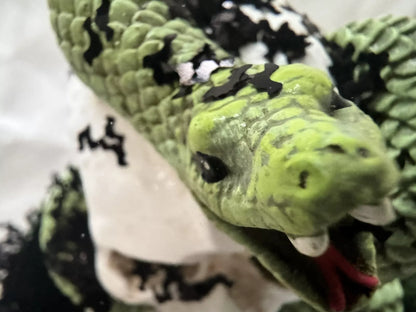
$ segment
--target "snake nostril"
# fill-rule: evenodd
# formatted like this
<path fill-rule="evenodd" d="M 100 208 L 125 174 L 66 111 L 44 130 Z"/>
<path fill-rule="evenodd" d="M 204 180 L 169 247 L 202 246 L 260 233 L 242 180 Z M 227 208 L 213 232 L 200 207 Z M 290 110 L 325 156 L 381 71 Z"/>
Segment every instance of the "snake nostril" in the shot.
<path fill-rule="evenodd" d="M 304 188 L 302 189 L 306 189 L 307 183 L 307 179 L 309 175 L 309 172 L 304 170 L 299 174 L 299 187 Z"/>
<path fill-rule="evenodd" d="M 370 151 L 368 149 L 361 147 L 359 149 L 358 147 L 356 151 L 358 155 L 364 158 L 368 158 L 370 155 Z"/>
<path fill-rule="evenodd" d="M 340 146 L 336 144 L 330 144 L 332 145 L 328 145 L 327 148 L 330 151 L 334 153 L 337 153 L 341 154 L 345 153 L 345 150 Z"/>

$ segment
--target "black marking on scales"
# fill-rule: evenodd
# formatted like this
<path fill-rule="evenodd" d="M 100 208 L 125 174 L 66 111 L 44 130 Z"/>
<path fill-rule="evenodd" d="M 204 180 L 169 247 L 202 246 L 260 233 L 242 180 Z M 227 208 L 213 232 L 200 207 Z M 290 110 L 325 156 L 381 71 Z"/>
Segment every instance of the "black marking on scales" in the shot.
<path fill-rule="evenodd" d="M 82 290 L 82 300 L 79 306 L 85 308 L 80 310 L 85 310 L 87 306 L 96 311 L 109 311 L 111 304 L 111 300 L 97 279 L 94 267 L 95 260 L 94 247 L 88 227 L 88 221 L 87 214 L 82 205 L 79 201 L 70 201 L 76 193 L 81 197 L 82 191 L 81 177 L 76 169 L 70 168 L 71 179 L 66 181 L 59 178 L 55 180 L 55 187 L 59 189 L 60 194 L 58 198 L 54 198 L 58 200 L 52 214 L 57 224 L 55 231 L 47 243 L 47 252 L 43 254 L 44 260 L 47 268 L 52 268 L 53 272 L 64 278 L 77 289 Z M 64 260 L 58 255 L 66 254 L 71 256 L 71 261 Z M 59 308 L 58 311 L 64 311 Z"/>
<path fill-rule="evenodd" d="M 267 21 L 263 20 L 258 24 L 253 22 L 250 18 L 243 13 L 238 7 L 235 6 L 227 10 L 221 12 L 212 18 L 210 26 L 212 30 L 211 38 L 220 44 L 220 46 L 236 55 L 239 55 L 239 49 L 249 43 L 258 41 L 258 33 L 268 28 L 270 28 Z"/>
<path fill-rule="evenodd" d="M 84 53 L 83 56 L 86 62 L 90 65 L 92 65 L 93 60 L 99 56 L 102 52 L 103 50 L 103 46 L 98 35 L 92 30 L 91 25 L 91 19 L 89 16 L 85 21 L 83 25 L 83 27 L 87 32 L 90 39 L 90 44 L 88 48 Z"/>
<path fill-rule="evenodd" d="M 385 67 L 388 62 L 388 54 L 385 52 L 379 54 L 369 53 L 360 53 L 356 61 L 352 59 L 355 52 L 354 46 L 350 43 L 344 48 L 333 42 L 324 41 L 327 50 L 332 60 L 332 64 L 329 69 L 335 80 L 340 93 L 343 97 L 354 102 L 366 113 L 371 115 L 374 120 L 375 118 L 374 112 L 369 111 L 368 104 L 374 99 L 374 95 L 386 91 L 386 87 L 384 81 L 380 75 L 381 70 Z M 366 69 L 360 71 L 358 69 Z M 360 73 L 357 76 L 356 72 Z"/>
<path fill-rule="evenodd" d="M 240 67 L 236 68 L 231 71 L 231 75 L 226 83 L 220 86 L 213 87 L 204 94 L 203 101 L 208 102 L 221 99 L 231 95 L 235 94 L 240 90 L 247 85 L 250 76 L 245 73 L 252 65 L 247 64 Z"/>
<path fill-rule="evenodd" d="M 276 52 L 280 51 L 286 54 L 289 60 L 299 58 L 305 55 L 305 50 L 308 45 L 305 35 L 297 35 L 286 22 L 276 31 L 271 28 L 267 20 L 263 19 L 257 23 L 253 21 L 241 10 L 240 5 L 252 5 L 259 10 L 266 10 L 276 14 L 281 13 L 272 6 L 269 1 L 254 0 L 256 1 L 245 0 L 229 1 L 231 5 L 227 6 L 223 5 L 224 1 L 181 0 L 177 1 L 170 0 L 166 0 L 171 12 L 172 17 L 179 17 L 188 20 L 200 28 L 205 30 L 206 34 L 223 48 L 233 54 L 238 56 L 240 48 L 251 42 L 253 43 L 261 40 L 269 47 L 269 53 L 266 55 L 271 63 Z"/>
<path fill-rule="evenodd" d="M 264 71 L 251 76 L 247 75 L 246 72 L 252 65 L 248 64 L 238 68 L 233 69 L 227 82 L 220 86 L 213 87 L 205 93 L 203 98 L 204 102 L 208 102 L 221 99 L 231 95 L 235 95 L 240 90 L 250 83 L 260 92 L 267 92 L 270 98 L 279 95 L 283 87 L 283 83 L 272 81 L 270 78 L 273 73 L 279 68 L 279 66 L 268 62 L 265 66 Z"/>
<path fill-rule="evenodd" d="M 200 66 L 203 61 L 213 60 L 214 61 L 217 63 L 219 63 L 219 62 L 216 57 L 215 53 L 210 46 L 211 45 L 205 44 L 200 52 L 190 61 L 193 65 L 193 68 L 196 69 Z"/>
<path fill-rule="evenodd" d="M 204 28 L 209 26 L 212 17 L 225 9 L 222 6 L 223 0 L 213 0 L 209 1 L 203 0 L 165 0 L 165 1 L 169 7 L 171 18 L 181 18 L 189 21 L 195 24 L 200 28 Z"/>
<path fill-rule="evenodd" d="M 109 0 L 102 0 L 102 2 L 101 6 L 97 9 L 96 13 L 95 22 L 98 27 L 101 31 L 105 32 L 107 41 L 111 41 L 112 39 L 114 34 L 114 30 L 108 26 L 109 20 L 109 14 L 110 6 L 111 4 Z"/>
<path fill-rule="evenodd" d="M 41 210 L 33 210 L 27 217 L 28 225 L 31 227 L 26 231 L 21 230 L 10 224 L 4 224 L 0 225 L 1 228 L 7 232 L 6 237 L 0 243 L 0 266 L 2 270 L 1 285 L 2 283 L 2 296 L 0 306 L 0 311 L 22 311 L 20 312 L 42 311 L 81 312 L 83 308 L 73 305 L 69 299 L 58 289 L 50 277 L 45 262 L 45 255 L 40 248 L 39 243 L 39 234 L 41 219 Z M 78 226 L 72 228 L 78 229 Z M 104 303 L 105 297 L 102 297 Z M 104 310 L 104 304 L 102 311 L 108 311 Z M 78 276 L 78 270 L 76 270 Z"/>
<path fill-rule="evenodd" d="M 219 68 L 230 67 L 234 64 L 234 60 L 230 58 L 222 60 L 218 60 L 217 56 L 212 48 L 209 44 L 205 44 L 198 52 L 190 61 L 180 64 L 176 67 L 176 71 L 179 75 L 180 79 L 180 84 L 183 86 L 189 86 L 194 84 L 208 81 L 211 74 L 213 72 Z M 179 93 L 183 93 L 183 91 Z"/>
<path fill-rule="evenodd" d="M 307 35 L 299 35 L 294 32 L 286 21 L 277 31 L 273 31 L 267 22 L 267 25 L 263 23 L 264 36 L 263 40 L 267 46 L 269 50 L 266 56 L 271 62 L 273 57 L 278 51 L 283 52 L 287 57 L 290 62 L 295 59 L 305 56 L 306 52 L 305 53 L 306 47 L 310 44 L 306 41 Z"/>
<path fill-rule="evenodd" d="M 42 250 L 39 243 L 39 235 L 43 210 L 37 209 L 30 212 L 27 217 L 29 228 L 23 232 L 11 225 L 2 224 L 0 227 L 7 231 L 7 236 L 0 243 L 0 266 L 3 273 L 0 278 L 2 286 L 2 296 L 0 304 L 0 312 L 10 311 L 30 312 L 45 311 L 78 312 L 89 310 L 104 312 L 109 311 L 112 304 L 112 300 L 99 283 L 96 276 L 94 266 L 94 246 L 89 233 L 87 214 L 82 204 L 82 187 L 79 173 L 73 168 L 69 168 L 69 176 L 64 179 L 56 177 L 53 186 L 52 198 L 53 206 L 50 213 L 57 225 L 51 232 L 51 236 L 46 240 L 46 250 Z M 50 270 L 65 279 L 77 289 L 82 290 L 80 301 L 76 304 L 71 302 L 57 287 L 49 275 Z M 74 195 L 80 199 L 74 201 Z M 60 257 L 63 253 L 66 257 Z"/>
<path fill-rule="evenodd" d="M 167 63 L 172 54 L 171 43 L 176 37 L 175 33 L 174 35 L 168 35 L 163 39 L 164 43 L 164 47 L 159 51 L 154 54 L 145 56 L 143 60 L 143 66 L 146 68 L 150 68 L 154 70 L 153 76 L 154 80 L 160 85 L 169 84 L 175 81 L 179 81 L 179 76 L 176 72 L 174 67 Z"/>
<path fill-rule="evenodd" d="M 117 134 L 114 130 L 115 119 L 112 117 L 107 117 L 107 123 L 105 127 L 105 136 L 100 139 L 96 141 L 91 138 L 91 127 L 87 125 L 86 129 L 79 133 L 78 138 L 79 145 L 79 149 L 81 152 L 84 148 L 84 142 L 89 146 L 92 151 L 100 147 L 105 150 L 112 150 L 116 154 L 119 166 L 127 166 L 128 164 L 126 161 L 126 153 L 123 146 L 124 142 L 124 136 Z M 115 139 L 118 143 L 111 143 L 106 140 L 106 138 Z"/>
<path fill-rule="evenodd" d="M 192 22 L 202 29 L 212 26 L 212 20 L 218 15 L 222 13 L 227 12 L 230 8 L 224 5 L 225 0 L 213 0 L 209 1 L 203 0 L 165 0 L 169 7 L 172 18 L 179 17 Z M 231 8 L 234 8 L 238 5 L 248 4 L 254 6 L 258 9 L 266 9 L 277 14 L 281 13 L 273 7 L 270 0 L 263 1 L 261 0 L 236 0 L 234 1 L 227 1 L 231 3 Z"/>
<path fill-rule="evenodd" d="M 192 86 L 182 86 L 178 89 L 180 90 L 173 96 L 173 99 L 177 99 L 178 98 L 184 97 L 192 93 Z"/>
<path fill-rule="evenodd" d="M 237 55 L 241 47 L 253 42 L 263 41 L 269 50 L 266 56 L 272 63 L 274 55 L 278 52 L 283 52 L 290 61 L 304 56 L 306 52 L 306 47 L 310 44 L 306 41 L 307 35 L 298 35 L 292 30 L 287 22 L 282 24 L 279 29 L 273 30 L 267 20 L 263 19 L 257 23 L 252 21 L 239 7 L 234 7 L 218 15 L 212 19 L 211 27 L 213 31 L 212 38 L 218 42 L 223 48 Z"/>
<path fill-rule="evenodd" d="M 273 97 L 277 95 L 281 92 L 283 85 L 282 83 L 273 81 L 269 78 L 279 67 L 278 65 L 271 63 L 267 63 L 263 72 L 256 74 L 250 81 L 251 85 L 252 83 L 256 89 L 261 92 L 264 91 L 268 92 L 269 97 Z"/>

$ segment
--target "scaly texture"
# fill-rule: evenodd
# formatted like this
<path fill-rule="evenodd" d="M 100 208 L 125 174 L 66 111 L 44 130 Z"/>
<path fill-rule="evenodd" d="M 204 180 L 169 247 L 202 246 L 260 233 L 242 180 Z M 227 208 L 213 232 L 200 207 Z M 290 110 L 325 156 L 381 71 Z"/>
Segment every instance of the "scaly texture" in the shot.
<path fill-rule="evenodd" d="M 191 27 L 185 20 L 169 20 L 169 9 L 163 2 L 153 1 L 142 7 L 148 1 L 135 1 L 125 0 L 113 1 L 109 13 L 110 25 L 114 32 L 111 41 L 107 41 L 106 34 L 99 29 L 93 19 L 101 4 L 93 1 L 54 1 L 49 1 L 52 25 L 57 34 L 60 47 L 80 78 L 119 112 L 128 118 L 135 127 L 157 145 L 169 139 L 184 141 L 185 134 L 177 125 L 189 124 L 192 102 L 190 97 L 165 100 L 174 96 L 178 91 L 177 75 L 174 71 L 174 65 L 191 61 L 208 44 L 217 59 L 225 59 L 228 55 L 205 37 L 202 31 Z M 148 58 L 145 63 L 145 56 L 156 56 L 155 62 Z M 153 69 L 153 63 L 160 61 L 159 68 Z M 85 57 L 86 51 L 95 51 L 89 57 Z"/>
<path fill-rule="evenodd" d="M 408 276 L 416 271 L 416 190 L 415 186 L 416 178 L 416 82 L 415 78 L 416 70 L 416 20 L 409 18 L 388 16 L 377 20 L 373 19 L 361 22 L 355 22 L 336 32 L 329 39 L 344 48 L 352 46 L 353 53 L 351 59 L 355 64 L 353 80 L 356 84 L 371 71 L 381 79 L 381 83 L 360 107 L 376 120 L 386 141 L 389 155 L 396 160 L 402 171 L 402 178 L 399 186 L 394 195 L 393 203 L 397 212 L 401 217 L 398 222 L 387 229 L 395 233 L 388 238 L 379 253 L 379 266 L 384 269 L 386 275 L 380 278 L 385 279 Z M 364 55 L 371 55 L 385 60 L 375 68 L 374 63 L 366 64 L 362 60 Z M 340 89 L 346 86 L 341 84 Z"/>
<path fill-rule="evenodd" d="M 82 190 L 81 181 L 78 172 L 74 169 L 69 169 L 60 177 L 55 180 L 44 203 L 43 212 L 39 233 L 39 241 L 40 249 L 45 253 L 45 264 L 48 269 L 51 278 L 62 292 L 76 305 L 105 310 L 110 306 L 110 300 L 100 285 L 94 273 L 94 250 L 92 242 L 89 236 L 86 214 L 86 206 Z M 73 229 L 75 224 L 76 230 Z"/>
<path fill-rule="evenodd" d="M 319 311 L 355 311 L 365 306 L 378 310 L 377 299 L 384 296 L 375 294 L 374 304 L 366 298 L 377 286 L 378 279 L 387 287 L 390 280 L 415 272 L 409 261 L 415 254 L 411 248 L 413 241 L 414 198 L 409 197 L 412 187 L 406 179 L 414 180 L 413 171 L 403 164 L 403 179 L 397 188 L 398 172 L 393 160 L 387 156 L 384 139 L 375 123 L 352 103 L 339 96 L 329 77 L 321 71 L 299 64 L 280 67 L 274 64 L 244 65 L 206 37 L 202 30 L 195 28 L 194 13 L 175 15 L 181 5 L 172 1 L 106 0 L 98 1 L 76 0 L 49 0 L 52 23 L 62 50 L 75 71 L 84 82 L 128 119 L 138 131 L 145 135 L 176 170 L 209 217 L 222 229 L 249 249 L 276 278 L 299 294 L 303 300 Z M 381 19 L 368 27 L 375 51 L 382 56 L 375 60 L 383 65 L 385 48 L 390 54 L 387 63 L 393 64 L 410 56 L 405 49 L 411 35 L 393 36 L 396 26 Z M 391 194 L 394 189 L 393 207 L 400 217 L 395 223 L 383 227 L 364 224 L 348 215 L 356 208 L 367 210 L 387 209 L 390 214 Z M 412 157 L 414 128 L 401 127 L 394 137 L 387 138 L 383 119 L 380 124 L 388 145 L 409 152 L 397 159 Z M 388 71 L 381 72 L 390 96 L 405 91 L 411 96 L 413 79 L 388 79 Z M 368 50 L 364 25 L 351 38 L 351 43 Z M 77 300 L 77 291 L 63 285 L 63 291 Z M 51 229 L 45 229 L 41 242 L 51 240 Z M 372 222 L 384 225 L 377 215 L 372 215 Z M 365 65 L 357 64 L 358 74 L 367 70 Z M 314 244 L 318 238 L 323 238 L 321 246 Z M 387 50 L 396 43 L 401 49 Z M 374 90 L 375 95 L 384 96 L 380 90 Z M 62 281 L 59 277 L 54 280 L 62 286 Z M 359 52 L 351 57 L 359 57 Z"/>
<path fill-rule="evenodd" d="M 131 307 L 112 299 L 103 289 L 96 277 L 94 266 L 94 247 L 88 227 L 87 211 L 79 172 L 73 168 L 69 168 L 60 176 L 56 178 L 49 190 L 48 196 L 41 207 L 42 215 L 39 232 L 39 247 L 44 256 L 44 261 L 50 277 L 54 282 L 57 288 L 72 302 L 73 306 L 58 304 L 51 300 L 48 306 L 29 306 L 30 311 L 56 311 L 64 308 L 64 311 L 81 311 L 90 310 L 94 311 L 137 312 L 148 312 L 155 311 L 149 306 L 137 306 Z M 23 311 L 29 311 L 23 306 Z"/>

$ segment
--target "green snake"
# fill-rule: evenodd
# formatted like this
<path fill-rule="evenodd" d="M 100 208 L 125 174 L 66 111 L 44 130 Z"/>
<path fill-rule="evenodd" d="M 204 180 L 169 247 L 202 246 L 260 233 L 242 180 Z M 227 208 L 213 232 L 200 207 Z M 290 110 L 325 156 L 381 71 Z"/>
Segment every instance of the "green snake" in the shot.
<path fill-rule="evenodd" d="M 369 54 L 386 56 L 387 61 L 380 66 L 379 76 L 385 88 L 368 97 L 363 111 L 354 104 L 340 96 L 330 77 L 322 71 L 300 64 L 278 66 L 271 63 L 260 65 L 247 65 L 208 38 L 193 19 L 192 11 L 174 16 L 182 2 L 131 0 L 93 1 L 86 0 L 49 0 L 52 24 L 62 51 L 80 79 L 127 119 L 175 169 L 209 218 L 222 230 L 238 242 L 246 246 L 275 279 L 298 294 L 305 303 L 284 307 L 284 311 L 402 311 L 403 289 L 399 281 L 416 273 L 416 187 L 416 130 L 416 95 L 415 60 L 416 20 L 390 17 L 351 24 L 325 40 L 347 51 L 352 48 L 351 60 L 354 64 L 352 80 L 358 82 L 363 75 L 372 71 L 364 56 Z M 209 75 L 184 78 L 187 66 L 205 51 L 217 64 Z M 46 207 L 40 234 L 41 248 L 46 251 L 53 227 Z M 108 10 L 107 20 L 97 18 L 100 10 Z M 65 284 L 59 276 L 52 276 L 58 286 Z M 355 219 L 366 219 L 371 225 Z M 346 91 L 338 84 L 341 94 Z"/>

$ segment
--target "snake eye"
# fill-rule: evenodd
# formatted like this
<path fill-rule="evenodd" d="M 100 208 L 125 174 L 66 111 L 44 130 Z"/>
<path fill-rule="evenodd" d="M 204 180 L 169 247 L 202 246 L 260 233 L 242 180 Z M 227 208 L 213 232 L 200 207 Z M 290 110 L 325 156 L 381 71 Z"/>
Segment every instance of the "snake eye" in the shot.
<path fill-rule="evenodd" d="M 218 158 L 214 156 L 207 155 L 200 152 L 197 152 L 195 156 L 196 163 L 199 170 L 204 181 L 208 183 L 214 183 L 222 180 L 227 176 L 228 172 L 226 165 Z"/>

